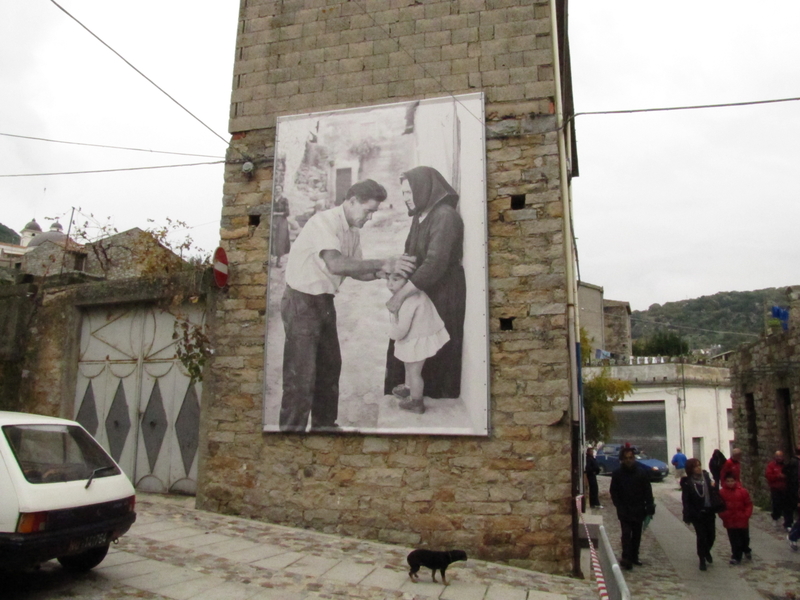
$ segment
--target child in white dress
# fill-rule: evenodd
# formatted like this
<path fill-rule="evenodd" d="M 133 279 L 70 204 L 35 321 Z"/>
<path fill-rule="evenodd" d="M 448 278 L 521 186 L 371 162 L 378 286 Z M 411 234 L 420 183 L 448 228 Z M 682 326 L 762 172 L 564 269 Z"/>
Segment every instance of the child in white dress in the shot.
<path fill-rule="evenodd" d="M 451 339 L 444 324 L 430 298 L 421 290 L 405 299 L 397 314 L 390 313 L 391 325 L 390 338 L 395 341 L 394 348 L 395 357 L 405 364 L 405 384 L 394 389 L 392 393 L 400 399 L 399 408 L 419 414 L 425 413 L 423 397 L 424 380 L 421 373 L 426 360 L 434 355 Z M 391 273 L 387 279 L 387 287 L 393 294 L 406 283 L 406 277 L 400 273 Z"/>

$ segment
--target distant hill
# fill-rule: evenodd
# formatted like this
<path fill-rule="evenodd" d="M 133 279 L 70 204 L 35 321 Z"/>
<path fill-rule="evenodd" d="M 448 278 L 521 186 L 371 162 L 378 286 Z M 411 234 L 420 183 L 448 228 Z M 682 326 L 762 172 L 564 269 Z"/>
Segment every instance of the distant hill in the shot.
<path fill-rule="evenodd" d="M 648 335 L 659 329 L 667 329 L 678 333 L 688 341 L 691 349 L 703 349 L 719 345 L 722 351 L 735 349 L 739 344 L 754 340 L 752 336 L 736 335 L 741 333 L 758 335 L 764 332 L 766 320 L 772 305 L 787 306 L 786 287 L 742 292 L 723 292 L 694 299 L 651 305 L 646 311 L 632 311 L 631 318 L 632 336 L 634 340 Z"/>
<path fill-rule="evenodd" d="M 15 244 L 17 245 L 20 244 L 21 239 L 20 235 L 13 230 L 0 223 L 0 242 L 4 243 Z"/>

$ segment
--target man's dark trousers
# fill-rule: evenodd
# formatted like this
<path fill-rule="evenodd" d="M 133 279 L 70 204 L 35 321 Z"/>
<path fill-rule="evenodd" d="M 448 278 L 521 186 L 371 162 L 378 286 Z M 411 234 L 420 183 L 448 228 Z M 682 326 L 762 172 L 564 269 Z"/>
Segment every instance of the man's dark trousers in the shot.
<path fill-rule="evenodd" d="M 791 503 L 790 496 L 786 490 L 770 489 L 772 506 L 771 516 L 773 520 L 782 519 L 784 528 L 790 528 L 793 523 L 793 517 L 794 507 Z"/>
<path fill-rule="evenodd" d="M 312 429 L 334 426 L 338 415 L 339 381 L 341 370 L 341 359 L 333 294 L 312 295 L 297 291 L 287 286 L 281 302 L 281 313 L 286 336 L 284 348 L 283 369 L 283 393 L 279 421 L 280 430 L 302 432 L 306 430 L 310 413 Z"/>
<path fill-rule="evenodd" d="M 639 561 L 639 552 L 643 526 L 643 521 L 625 519 L 627 520 L 620 520 L 622 549 L 622 560 L 630 563 Z"/>

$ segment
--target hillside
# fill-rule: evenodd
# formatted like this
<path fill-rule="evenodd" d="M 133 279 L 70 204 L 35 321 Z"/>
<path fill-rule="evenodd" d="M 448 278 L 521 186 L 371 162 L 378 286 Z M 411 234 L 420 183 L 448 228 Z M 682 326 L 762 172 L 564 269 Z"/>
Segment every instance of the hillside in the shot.
<path fill-rule="evenodd" d="M 648 335 L 659 329 L 668 329 L 682 335 L 689 343 L 691 349 L 709 348 L 720 344 L 722 351 L 735 349 L 738 345 L 756 339 L 745 334 L 760 335 L 763 331 L 772 305 L 787 306 L 785 288 L 768 288 L 760 290 L 741 292 L 724 292 L 689 300 L 651 305 L 646 311 L 632 311 L 631 318 L 632 336 L 634 340 Z"/>
<path fill-rule="evenodd" d="M 19 235 L 14 231 L 1 223 L 0 224 L 0 242 L 12 244 L 19 244 L 21 239 Z"/>

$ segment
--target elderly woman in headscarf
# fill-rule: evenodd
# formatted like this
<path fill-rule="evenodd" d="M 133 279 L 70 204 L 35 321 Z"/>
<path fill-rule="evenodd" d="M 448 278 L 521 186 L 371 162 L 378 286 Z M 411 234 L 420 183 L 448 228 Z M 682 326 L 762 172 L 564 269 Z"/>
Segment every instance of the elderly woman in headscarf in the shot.
<path fill-rule="evenodd" d="M 456 398 L 460 396 L 464 319 L 466 299 L 466 282 L 462 264 L 464 228 L 462 219 L 456 208 L 460 196 L 436 169 L 422 165 L 401 174 L 401 193 L 413 219 L 405 245 L 405 254 L 416 258 L 417 268 L 403 288 L 397 291 L 386 305 L 390 311 L 396 312 L 408 296 L 421 289 L 429 296 L 444 323 L 450 339 L 435 356 L 426 360 L 422 373 L 424 384 L 424 396 L 432 398 Z M 394 356 L 394 342 L 390 340 L 388 350 L 384 394 L 394 394 L 402 400 L 407 398 L 404 364 Z"/>

